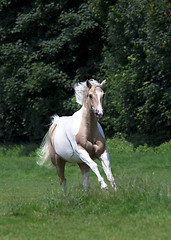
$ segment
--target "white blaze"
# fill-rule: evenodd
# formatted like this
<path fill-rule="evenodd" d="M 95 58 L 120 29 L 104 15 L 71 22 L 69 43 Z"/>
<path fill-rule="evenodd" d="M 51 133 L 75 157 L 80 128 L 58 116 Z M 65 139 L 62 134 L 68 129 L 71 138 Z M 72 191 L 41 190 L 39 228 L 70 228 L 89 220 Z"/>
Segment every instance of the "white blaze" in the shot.
<path fill-rule="evenodd" d="M 103 110 L 100 99 L 101 99 L 101 95 L 103 93 L 101 92 L 97 90 L 96 89 L 96 93 L 98 98 L 98 105 L 97 109 L 99 112 L 99 114 L 103 114 Z"/>

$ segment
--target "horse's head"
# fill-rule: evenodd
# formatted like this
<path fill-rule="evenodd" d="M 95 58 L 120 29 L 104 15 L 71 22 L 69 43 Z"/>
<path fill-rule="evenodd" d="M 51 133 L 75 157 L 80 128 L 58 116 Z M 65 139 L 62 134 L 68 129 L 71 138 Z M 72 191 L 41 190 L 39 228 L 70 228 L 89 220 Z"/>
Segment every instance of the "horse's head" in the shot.
<path fill-rule="evenodd" d="M 106 82 L 106 80 L 105 80 L 100 84 L 96 85 L 98 84 L 91 83 L 91 81 L 87 80 L 86 83 L 88 89 L 86 103 L 87 101 L 87 106 L 93 111 L 95 115 L 97 120 L 103 119 L 102 118 L 104 114 L 103 111 L 103 106 L 104 94 L 103 90 L 102 90 Z"/>

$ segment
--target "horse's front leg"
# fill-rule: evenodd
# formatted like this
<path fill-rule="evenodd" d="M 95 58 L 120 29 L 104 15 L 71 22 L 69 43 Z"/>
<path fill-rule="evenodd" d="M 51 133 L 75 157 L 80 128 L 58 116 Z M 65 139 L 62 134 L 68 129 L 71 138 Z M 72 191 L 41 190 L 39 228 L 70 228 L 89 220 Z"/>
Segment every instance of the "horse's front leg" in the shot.
<path fill-rule="evenodd" d="M 111 171 L 110 162 L 110 160 L 108 152 L 105 150 L 104 152 L 99 158 L 102 164 L 103 169 L 107 177 L 107 178 L 111 185 L 114 189 L 115 191 L 117 190 L 115 181 Z"/>
<path fill-rule="evenodd" d="M 98 168 L 97 164 L 91 159 L 89 154 L 88 153 L 83 147 L 79 146 L 77 151 L 77 155 L 78 154 L 80 159 L 90 167 L 91 169 L 96 175 L 98 179 L 98 181 L 101 185 L 101 189 L 106 189 L 107 187 L 107 185 L 104 180 L 102 176 L 101 176 L 99 171 Z"/>

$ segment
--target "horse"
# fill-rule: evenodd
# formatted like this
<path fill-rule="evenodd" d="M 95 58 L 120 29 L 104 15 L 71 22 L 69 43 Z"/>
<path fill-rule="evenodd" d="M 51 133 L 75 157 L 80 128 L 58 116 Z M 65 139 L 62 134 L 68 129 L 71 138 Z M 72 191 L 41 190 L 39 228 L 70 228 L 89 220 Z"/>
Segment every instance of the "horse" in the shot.
<path fill-rule="evenodd" d="M 57 174 L 64 193 L 66 192 L 66 180 L 64 172 L 66 163 L 76 163 L 79 165 L 82 175 L 82 181 L 85 191 L 87 191 L 89 183 L 90 168 L 95 173 L 102 189 L 108 189 L 108 187 L 100 173 L 97 165 L 94 159 L 99 159 L 102 165 L 102 167 L 112 187 L 116 192 L 116 186 L 114 178 L 111 171 L 110 160 L 108 152 L 106 147 L 105 136 L 101 126 L 99 122 L 102 118 L 104 114 L 103 112 L 104 88 L 106 81 L 105 79 L 100 85 L 94 78 L 74 85 L 76 101 L 79 104 L 83 106 L 71 116 L 64 116 L 60 117 L 56 115 L 52 117 L 52 121 L 49 130 L 45 136 L 41 146 L 41 157 L 39 165 L 43 165 L 49 157 L 52 163 L 56 168 Z"/>

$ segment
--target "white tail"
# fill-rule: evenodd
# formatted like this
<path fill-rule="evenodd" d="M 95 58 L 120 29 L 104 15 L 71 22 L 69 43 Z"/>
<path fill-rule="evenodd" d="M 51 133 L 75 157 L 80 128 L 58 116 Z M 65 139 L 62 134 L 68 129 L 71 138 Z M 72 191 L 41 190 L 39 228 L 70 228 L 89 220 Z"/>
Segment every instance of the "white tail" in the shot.
<path fill-rule="evenodd" d="M 59 116 L 58 115 L 54 115 L 53 117 L 52 115 L 52 120 L 49 130 L 46 134 L 41 144 L 40 148 L 39 157 L 39 161 L 37 161 L 37 164 L 41 166 L 42 165 L 48 160 L 50 156 L 49 149 L 49 145 L 50 137 L 56 126 L 59 119 Z"/>
<path fill-rule="evenodd" d="M 37 164 L 41 166 L 42 165 L 48 160 L 49 156 L 49 131 L 48 131 L 44 138 L 40 147 L 40 151 L 39 156 L 40 160 L 36 162 L 38 163 Z"/>

